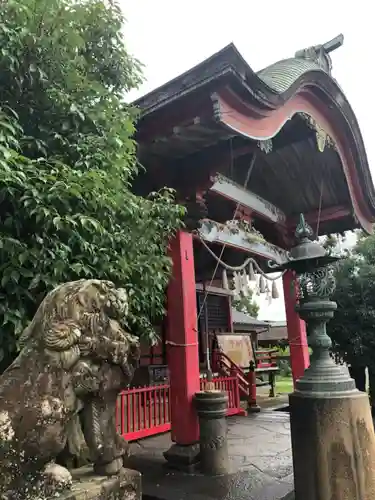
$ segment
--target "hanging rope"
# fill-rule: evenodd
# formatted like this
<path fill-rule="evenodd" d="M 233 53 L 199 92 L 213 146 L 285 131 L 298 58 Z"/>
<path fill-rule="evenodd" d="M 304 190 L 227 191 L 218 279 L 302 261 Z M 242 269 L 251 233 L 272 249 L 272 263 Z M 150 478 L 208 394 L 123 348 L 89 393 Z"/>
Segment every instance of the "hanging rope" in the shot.
<path fill-rule="evenodd" d="M 251 257 L 247 258 L 243 264 L 238 266 L 232 266 L 228 264 L 221 260 L 221 257 L 216 255 L 207 244 L 204 240 L 199 232 L 197 232 L 198 235 L 202 244 L 217 262 L 219 266 L 220 265 L 226 269 L 234 272 L 238 272 L 244 270 L 251 262 L 259 273 L 266 279 L 270 281 L 276 281 L 282 277 L 286 271 L 281 272 L 278 276 L 274 277 L 269 276 L 268 274 L 263 271 L 255 259 Z"/>
<path fill-rule="evenodd" d="M 318 216 L 316 232 L 316 239 L 318 239 L 319 235 L 319 230 L 321 214 L 322 203 L 323 185 L 323 177 L 321 181 L 320 195 L 318 212 Z"/>

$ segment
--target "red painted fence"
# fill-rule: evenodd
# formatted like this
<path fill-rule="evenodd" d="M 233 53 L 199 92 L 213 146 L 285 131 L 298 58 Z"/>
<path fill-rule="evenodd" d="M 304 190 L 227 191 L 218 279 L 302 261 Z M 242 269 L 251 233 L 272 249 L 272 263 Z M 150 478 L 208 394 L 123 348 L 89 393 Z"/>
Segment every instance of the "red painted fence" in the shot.
<path fill-rule="evenodd" d="M 170 421 L 170 414 L 169 397 L 170 387 L 167 385 L 150 386 L 130 389 L 124 391 L 120 394 L 117 406 L 117 424 L 121 435 L 129 441 L 139 439 L 169 431 L 171 426 Z"/>
<path fill-rule="evenodd" d="M 256 353 L 256 368 L 259 370 L 266 368 L 272 368 L 277 367 L 277 350 L 271 349 L 266 349 L 262 350 L 257 350 Z"/>
<path fill-rule="evenodd" d="M 239 414 L 246 414 L 246 412 L 241 408 L 240 403 L 239 385 L 239 381 L 237 376 L 232 376 L 228 377 L 217 377 L 213 379 L 215 385 L 215 389 L 222 391 L 227 393 L 228 399 L 227 415 L 229 416 Z M 207 380 L 201 379 L 201 389 L 202 391 Z"/>
<path fill-rule="evenodd" d="M 125 390 L 119 396 L 116 414 L 116 419 L 119 432 L 127 441 L 132 441 L 169 431 L 171 427 L 170 412 L 170 387 L 168 383 L 164 385 L 160 385 L 136 388 Z M 228 404 L 227 415 L 244 414 L 244 410 L 240 407 L 240 400 L 238 382 L 237 377 L 218 377 L 213 380 L 216 389 L 227 392 L 228 396 Z M 206 381 L 202 378 L 201 383 L 202 390 Z"/>

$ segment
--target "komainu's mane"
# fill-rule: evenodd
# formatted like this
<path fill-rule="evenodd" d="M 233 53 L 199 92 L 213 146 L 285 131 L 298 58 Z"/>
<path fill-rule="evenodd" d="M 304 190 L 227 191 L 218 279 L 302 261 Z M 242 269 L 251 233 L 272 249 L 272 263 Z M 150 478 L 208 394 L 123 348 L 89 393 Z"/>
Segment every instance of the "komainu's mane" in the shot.
<path fill-rule="evenodd" d="M 34 340 L 38 341 L 40 337 L 48 330 L 48 326 L 59 321 L 70 320 L 76 321 L 79 324 L 85 323 L 85 315 L 92 313 L 100 313 L 108 300 L 108 292 L 116 288 L 111 281 L 89 280 L 82 279 L 78 281 L 70 282 L 61 285 L 50 291 L 40 305 L 31 323 L 25 328 L 20 337 L 19 344 L 21 349 L 30 341 Z"/>

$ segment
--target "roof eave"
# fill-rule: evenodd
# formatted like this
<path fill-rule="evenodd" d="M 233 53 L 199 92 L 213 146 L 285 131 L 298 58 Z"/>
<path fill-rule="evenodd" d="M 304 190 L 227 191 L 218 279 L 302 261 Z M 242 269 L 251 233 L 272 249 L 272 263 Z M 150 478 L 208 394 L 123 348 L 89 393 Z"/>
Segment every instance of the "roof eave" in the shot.
<path fill-rule="evenodd" d="M 244 83 L 254 72 L 232 42 L 230 44 L 189 70 L 132 102 L 133 105 L 141 109 L 143 115 L 149 114 L 166 105 L 208 84 L 229 74 L 236 74 L 237 78 Z M 148 104 L 148 103 L 156 100 L 155 104 Z M 165 97 L 157 99 L 160 94 Z"/>
<path fill-rule="evenodd" d="M 152 113 L 197 90 L 204 87 L 213 82 L 228 77 L 231 82 L 242 95 L 246 94 L 252 102 L 256 101 L 260 109 L 272 111 L 282 106 L 297 93 L 307 89 L 321 100 L 321 93 L 325 96 L 328 106 L 335 108 L 350 131 L 355 147 L 356 163 L 359 169 L 359 179 L 366 202 L 366 210 L 369 221 L 375 222 L 375 192 L 371 176 L 364 144 L 357 120 L 349 103 L 339 85 L 324 70 L 312 69 L 300 74 L 285 91 L 280 93 L 273 89 L 252 70 L 233 44 L 229 44 L 220 51 L 188 71 L 137 100 L 133 104 L 141 109 L 141 118 Z"/>

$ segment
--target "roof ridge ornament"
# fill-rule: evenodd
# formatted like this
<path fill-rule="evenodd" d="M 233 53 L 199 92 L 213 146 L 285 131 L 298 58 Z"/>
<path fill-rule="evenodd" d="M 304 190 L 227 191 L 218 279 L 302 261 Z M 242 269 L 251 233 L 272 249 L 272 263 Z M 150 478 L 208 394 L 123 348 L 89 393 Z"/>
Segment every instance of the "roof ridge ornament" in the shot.
<path fill-rule="evenodd" d="M 327 42 L 321 45 L 314 46 L 304 49 L 300 50 L 295 53 L 295 58 L 300 59 L 305 59 L 310 60 L 314 62 L 324 71 L 330 75 L 332 70 L 332 62 L 331 58 L 329 54 L 333 51 L 342 46 L 344 41 L 344 37 L 343 34 L 339 34 L 339 35 Z"/>

